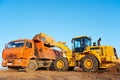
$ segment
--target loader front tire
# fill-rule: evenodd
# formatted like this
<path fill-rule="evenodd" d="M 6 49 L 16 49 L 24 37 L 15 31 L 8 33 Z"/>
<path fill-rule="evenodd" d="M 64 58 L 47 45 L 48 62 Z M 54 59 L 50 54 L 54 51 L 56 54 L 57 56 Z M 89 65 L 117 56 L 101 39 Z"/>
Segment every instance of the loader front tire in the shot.
<path fill-rule="evenodd" d="M 83 71 L 88 72 L 92 72 L 98 70 L 99 66 L 98 61 L 93 55 L 86 55 L 81 61 L 81 67 Z"/>
<path fill-rule="evenodd" d="M 57 58 L 54 62 L 54 66 L 55 70 L 60 71 L 67 71 L 69 68 L 68 62 L 66 58 L 62 57 Z"/>

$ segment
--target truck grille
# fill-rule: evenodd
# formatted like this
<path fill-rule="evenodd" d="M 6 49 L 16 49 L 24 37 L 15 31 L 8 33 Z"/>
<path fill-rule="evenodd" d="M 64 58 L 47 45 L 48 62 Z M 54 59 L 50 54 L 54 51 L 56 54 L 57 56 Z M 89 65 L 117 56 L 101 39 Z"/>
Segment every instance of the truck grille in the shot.
<path fill-rule="evenodd" d="M 12 54 L 6 55 L 6 58 L 13 59 L 17 58 L 17 56 L 11 53 Z"/>

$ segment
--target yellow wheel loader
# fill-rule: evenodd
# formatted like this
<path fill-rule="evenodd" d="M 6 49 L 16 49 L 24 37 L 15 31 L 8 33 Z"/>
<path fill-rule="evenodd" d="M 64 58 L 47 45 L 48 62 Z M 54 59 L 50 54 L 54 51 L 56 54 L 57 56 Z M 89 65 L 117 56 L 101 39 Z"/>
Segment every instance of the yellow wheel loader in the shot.
<path fill-rule="evenodd" d="M 116 49 L 114 47 L 110 46 L 102 46 L 100 45 L 101 37 L 97 42 L 97 46 L 95 42 L 94 42 L 92 46 L 91 44 L 91 38 L 86 36 L 80 36 L 82 37 L 78 37 L 72 38 L 73 50 L 71 51 L 72 53 L 72 58 L 71 55 L 67 57 L 69 57 L 69 59 L 66 57 L 61 57 L 56 59 L 54 65 L 56 70 L 61 70 L 65 71 L 63 70 L 73 69 L 74 66 L 78 66 L 78 67 L 82 68 L 83 71 L 94 71 L 98 70 L 102 68 L 106 68 L 111 65 L 114 65 L 114 61 L 115 63 L 118 58 L 117 56 Z M 69 54 L 68 52 L 67 55 Z M 63 65 L 61 66 L 58 65 Z"/>

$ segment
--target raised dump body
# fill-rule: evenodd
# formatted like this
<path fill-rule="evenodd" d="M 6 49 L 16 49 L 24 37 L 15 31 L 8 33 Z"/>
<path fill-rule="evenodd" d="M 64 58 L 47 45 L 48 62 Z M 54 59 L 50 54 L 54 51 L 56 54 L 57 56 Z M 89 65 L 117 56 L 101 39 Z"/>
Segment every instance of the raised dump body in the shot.
<path fill-rule="evenodd" d="M 36 50 L 36 54 L 38 59 L 49 59 L 54 60 L 58 57 L 62 56 L 62 52 L 51 48 L 52 47 L 45 46 L 44 42 L 40 41 L 34 41 L 35 45 L 36 45 L 36 49 L 34 50 Z"/>

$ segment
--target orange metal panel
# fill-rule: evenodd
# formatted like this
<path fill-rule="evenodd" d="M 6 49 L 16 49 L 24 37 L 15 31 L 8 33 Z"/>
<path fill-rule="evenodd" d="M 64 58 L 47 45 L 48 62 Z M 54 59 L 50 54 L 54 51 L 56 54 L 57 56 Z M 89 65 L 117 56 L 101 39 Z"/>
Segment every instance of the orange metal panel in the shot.
<path fill-rule="evenodd" d="M 47 46 L 45 46 L 43 42 L 39 41 L 40 42 L 35 42 L 36 47 L 37 46 L 38 51 L 39 55 L 38 53 L 40 59 L 57 59 L 55 58 L 62 55 L 62 52 L 55 50 Z"/>

